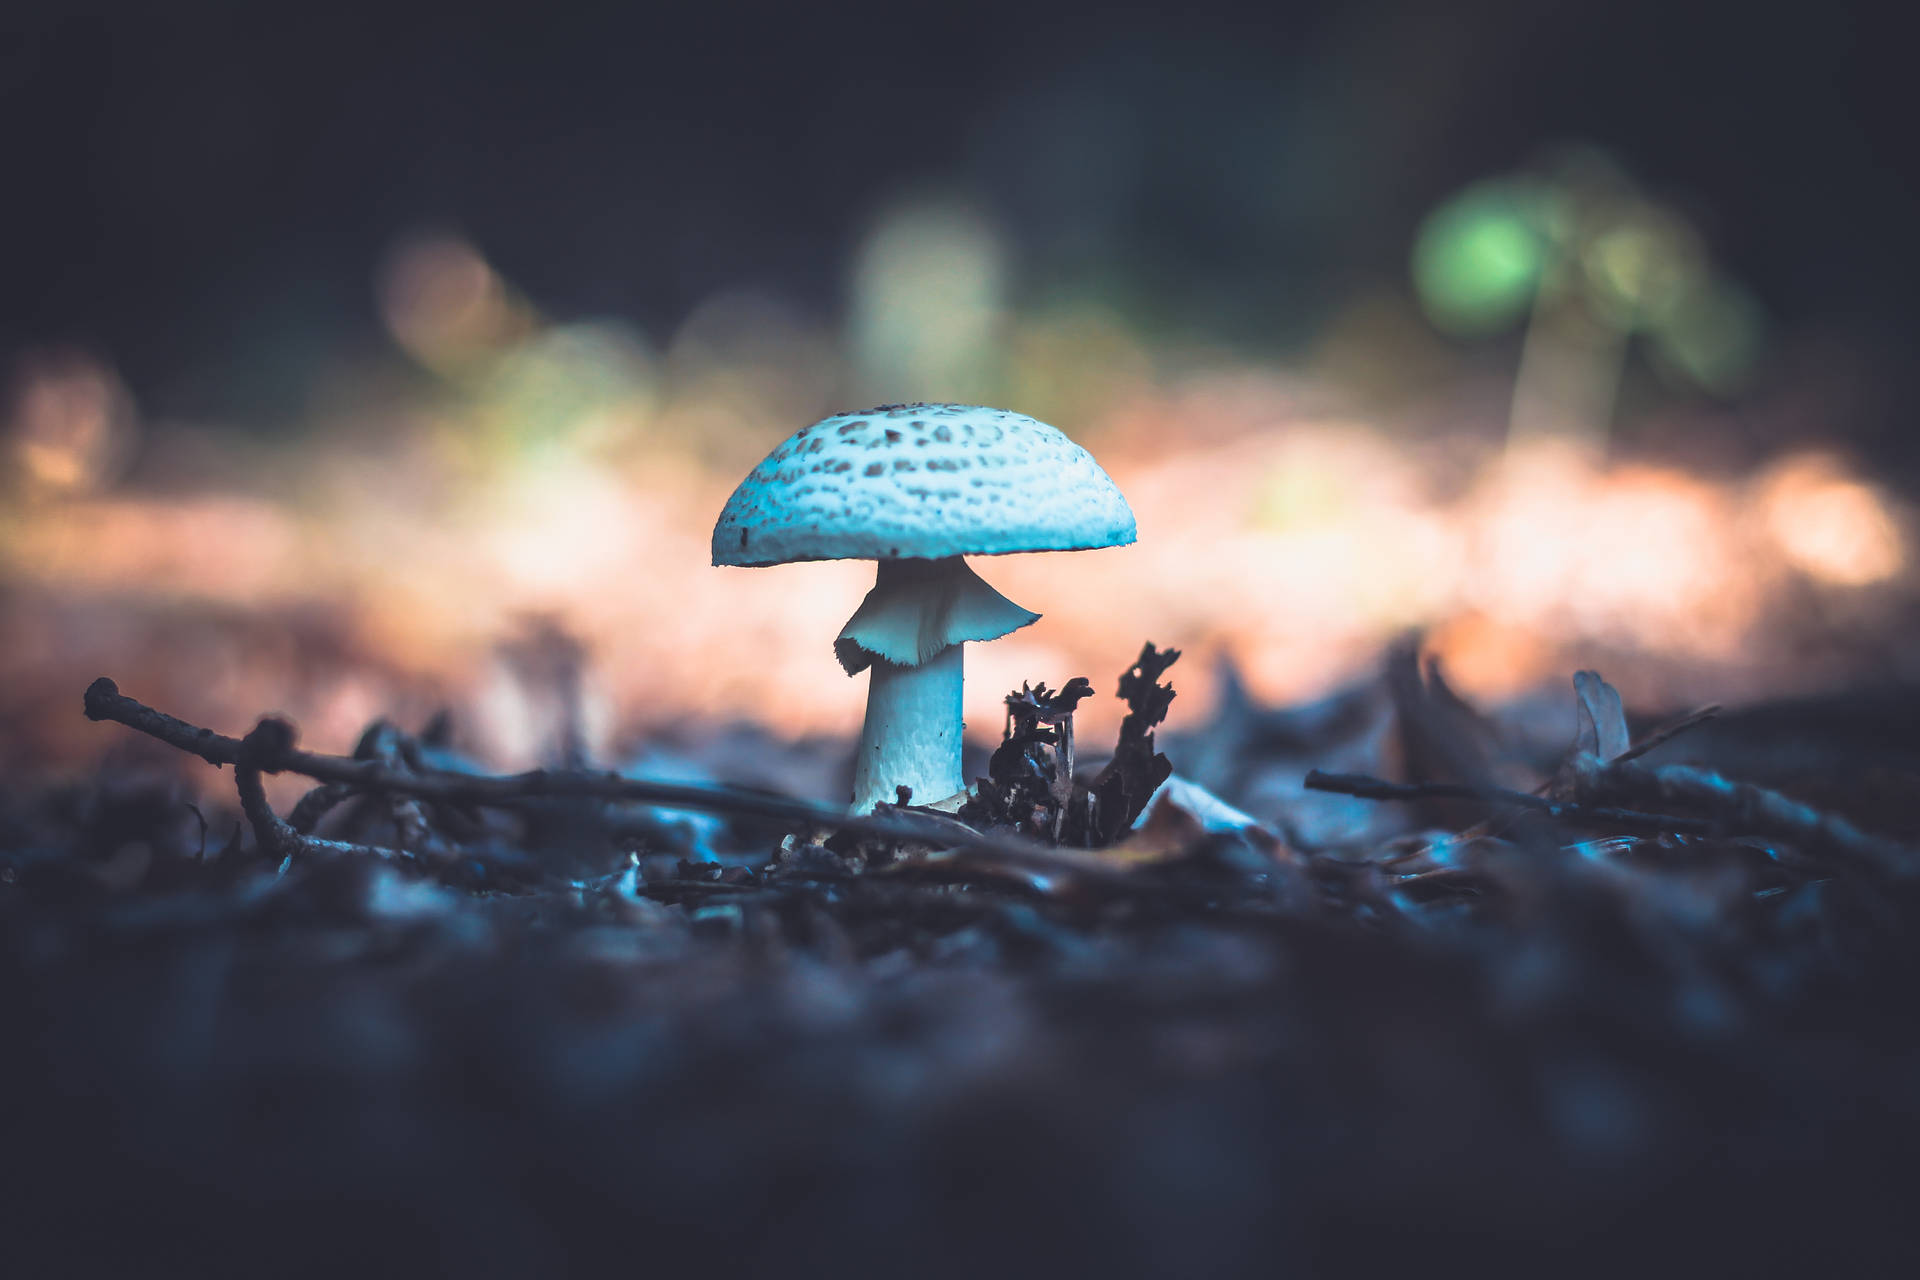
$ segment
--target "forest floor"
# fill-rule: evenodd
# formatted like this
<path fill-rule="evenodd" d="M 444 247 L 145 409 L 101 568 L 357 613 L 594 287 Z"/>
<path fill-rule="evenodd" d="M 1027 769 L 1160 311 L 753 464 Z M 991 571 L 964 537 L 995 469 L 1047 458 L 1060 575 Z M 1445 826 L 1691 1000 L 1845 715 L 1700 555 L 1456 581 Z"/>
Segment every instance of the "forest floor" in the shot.
<path fill-rule="evenodd" d="M 1155 741 L 1171 658 L 1150 648 L 1120 686 L 1132 714 L 1109 764 L 1068 766 L 1074 686 L 1011 698 L 1007 740 L 959 817 L 906 807 L 852 823 L 830 805 L 703 783 L 650 786 L 643 766 L 482 779 L 446 745 L 443 728 L 372 727 L 353 758 L 308 756 L 275 721 L 235 738 L 172 721 L 102 681 L 84 711 L 131 745 L 86 779 L 16 776 L 0 787 L 0 1096 L 6 1111 L 0 1222 L 19 1276 L 108 1272 L 553 1274 L 571 1265 L 927 1275 L 1353 1273 L 1398 1266 L 1882 1275 L 1920 1262 L 1909 1211 L 1920 1122 L 1920 692 L 1885 690 L 1641 723 L 1599 678 L 1496 715 L 1468 706 L 1409 649 L 1390 654 L 1378 676 L 1305 708 L 1266 709 L 1231 691 L 1207 726 Z M 267 807 L 261 775 L 304 772 L 316 786 L 286 815 Z M 192 803 L 211 761 L 235 776 L 232 812 Z M 779 743 L 736 736 L 730 748 L 779 760 Z"/>

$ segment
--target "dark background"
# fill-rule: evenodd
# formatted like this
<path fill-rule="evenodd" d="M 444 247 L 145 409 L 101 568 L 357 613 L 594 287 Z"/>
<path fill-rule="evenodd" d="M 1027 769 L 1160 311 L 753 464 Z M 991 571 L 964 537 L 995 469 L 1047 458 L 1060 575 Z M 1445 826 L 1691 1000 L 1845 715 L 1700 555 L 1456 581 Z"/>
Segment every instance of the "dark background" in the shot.
<path fill-rule="evenodd" d="M 1404 282 L 1407 247 L 1421 215 L 1464 182 L 1517 165 L 1562 138 L 1599 142 L 1703 225 L 1712 249 L 1790 334 L 1810 335 L 1859 394 L 1830 428 L 1885 447 L 1901 440 L 1920 226 L 1909 46 L 1892 14 L 1876 7 L 1471 0 L 1450 5 L 1184 5 L 1158 14 L 1076 3 L 879 6 L 530 6 L 519 10 L 267 6 L 181 12 L 173 6 L 38 5 L 0 20 L 0 111 L 7 196 L 0 204 L 0 348 L 73 341 L 106 353 L 147 410 L 269 425 L 295 420 L 326 357 L 381 345 L 369 275 L 394 237 L 425 225 L 460 229 L 549 312 L 623 314 L 659 333 L 717 289 L 752 285 L 834 314 L 849 252 L 881 196 L 923 183 L 975 193 L 1009 226 L 1025 294 L 1102 272 L 1128 312 L 1162 332 L 1196 332 L 1284 357 L 1358 290 Z"/>

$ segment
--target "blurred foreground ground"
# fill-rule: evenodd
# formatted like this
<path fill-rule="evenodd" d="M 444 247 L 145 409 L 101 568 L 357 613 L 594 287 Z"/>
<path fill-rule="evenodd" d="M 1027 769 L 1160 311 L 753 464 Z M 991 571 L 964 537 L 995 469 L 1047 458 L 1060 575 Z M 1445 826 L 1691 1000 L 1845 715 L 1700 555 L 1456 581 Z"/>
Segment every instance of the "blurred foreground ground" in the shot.
<path fill-rule="evenodd" d="M 392 1272 L 525 1275 L 613 1265 L 760 1274 L 1369 1274 L 1412 1266 L 1502 1274 L 1616 1274 L 1623 1265 L 1738 1275 L 1897 1274 L 1917 1260 L 1905 1212 L 1920 1134 L 1920 1028 L 1911 994 L 1920 911 L 1912 873 L 1889 875 L 1775 840 L 1586 833 L 1510 820 L 1479 826 L 1458 804 L 1404 809 L 1297 790 L 1308 765 L 1432 777 L 1450 753 L 1488 750 L 1517 784 L 1550 771 L 1572 735 L 1571 716 L 1465 721 L 1403 661 L 1328 701 L 1280 712 L 1230 697 L 1204 731 L 1165 740 L 1179 768 L 1237 804 L 1265 810 L 1288 839 L 1144 835 L 1092 880 L 852 860 L 763 824 L 532 809 L 451 865 L 366 855 L 303 857 L 279 873 L 225 806 L 188 807 L 214 770 L 132 744 L 88 781 L 0 792 L 0 1080 L 9 1118 L 0 1218 L 21 1274 Z M 1786 789 L 1910 845 L 1920 836 L 1912 692 L 1733 712 L 1649 758 L 1695 760 Z M 395 840 L 383 805 L 347 805 L 324 830 L 343 840 Z M 775 741 L 739 733 L 728 754 L 794 780 L 805 773 Z"/>

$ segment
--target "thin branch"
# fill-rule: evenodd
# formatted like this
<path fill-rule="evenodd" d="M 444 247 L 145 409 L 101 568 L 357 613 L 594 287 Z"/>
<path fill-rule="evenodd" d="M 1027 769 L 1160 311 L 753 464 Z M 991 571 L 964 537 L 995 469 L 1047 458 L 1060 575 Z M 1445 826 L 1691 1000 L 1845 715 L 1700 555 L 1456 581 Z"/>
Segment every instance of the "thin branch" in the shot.
<path fill-rule="evenodd" d="M 305 793 L 289 813 L 286 821 L 297 832 L 310 835 L 330 811 L 356 794 L 354 787 L 339 783 L 320 783 Z"/>
<path fill-rule="evenodd" d="M 1645 739 L 1614 758 L 1613 763 L 1635 760 L 1669 741 L 1717 716 L 1722 709 L 1718 703 L 1696 710 L 1655 730 Z"/>
<path fill-rule="evenodd" d="M 119 723 L 219 766 L 237 763 L 246 748 L 260 772 L 290 772 L 364 791 L 411 796 L 456 804 L 511 808 L 567 797 L 646 804 L 803 824 L 883 839 L 908 840 L 968 850 L 1040 872 L 1098 875 L 1094 866 L 1065 862 L 1057 852 L 1025 841 L 979 833 L 953 820 L 934 822 L 903 813 L 852 814 L 839 808 L 771 793 L 634 779 L 609 771 L 534 771 L 506 776 L 467 774 L 441 770 L 412 771 L 396 768 L 379 759 L 357 759 L 304 751 L 295 747 L 292 727 L 279 720 L 262 721 L 281 728 L 273 735 L 249 734 L 253 747 L 159 711 L 121 693 L 113 681 L 102 676 L 87 689 L 83 705 L 88 719 Z M 301 837 L 316 846 L 333 844 Z"/>
<path fill-rule="evenodd" d="M 1332 774 L 1313 769 L 1305 778 L 1305 788 L 1375 800 L 1404 802 L 1439 799 L 1476 801 L 1490 807 L 1506 806 L 1535 812 L 1552 819 L 1576 825 L 1636 829 L 1654 833 L 1709 834 L 1712 826 L 1703 820 L 1580 803 L 1558 803 L 1537 795 L 1506 789 L 1447 783 L 1397 783 L 1364 775 Z"/>
<path fill-rule="evenodd" d="M 240 756 L 240 741 L 188 723 L 121 694 L 115 682 L 102 676 L 90 685 L 84 694 L 84 711 L 89 720 L 118 722 L 176 748 L 195 755 L 218 767 L 234 764 Z"/>
<path fill-rule="evenodd" d="M 260 851 L 281 863 L 282 869 L 297 856 L 318 854 L 371 856 L 387 858 L 405 857 L 400 851 L 321 839 L 301 833 L 275 813 L 265 794 L 259 761 L 285 750 L 291 745 L 291 729 L 283 721 L 263 720 L 247 738 L 234 743 L 235 779 L 243 813 L 252 827 Z"/>
<path fill-rule="evenodd" d="M 418 852 L 425 851 L 434 843 L 434 836 L 419 798 L 399 793 L 391 793 L 385 798 L 400 848 Z M 381 719 L 368 729 L 355 752 L 355 758 L 377 760 L 395 771 L 411 772 L 403 748 L 403 735 L 391 722 Z"/>
<path fill-rule="evenodd" d="M 1900 843 L 1866 833 L 1843 817 L 1823 812 L 1776 791 L 1749 783 L 1737 782 L 1706 769 L 1682 765 L 1651 766 L 1622 759 L 1604 763 L 1589 757 L 1573 762 L 1573 780 L 1580 793 L 1598 798 L 1619 797 L 1643 804 L 1652 801 L 1683 806 L 1707 813 L 1726 829 L 1775 837 L 1810 849 L 1820 849 L 1896 878 L 1909 878 L 1920 872 L 1920 856 Z"/>

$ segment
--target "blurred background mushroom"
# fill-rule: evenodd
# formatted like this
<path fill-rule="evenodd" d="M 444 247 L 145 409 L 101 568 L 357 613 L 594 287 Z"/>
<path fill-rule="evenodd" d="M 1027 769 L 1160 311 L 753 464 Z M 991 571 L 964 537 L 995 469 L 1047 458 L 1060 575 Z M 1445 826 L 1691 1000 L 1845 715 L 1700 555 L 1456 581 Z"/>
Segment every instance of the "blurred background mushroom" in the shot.
<path fill-rule="evenodd" d="M 1553 438 L 1603 452 L 1612 421 L 1629 338 L 1644 333 L 1655 371 L 1684 387 L 1727 398 L 1747 384 L 1762 354 L 1760 309 L 1743 288 L 1711 271 L 1699 235 L 1679 213 L 1646 196 L 1606 153 L 1587 147 L 1562 150 L 1533 171 L 1478 181 L 1440 205 L 1422 224 L 1414 246 L 1413 274 L 1424 312 L 1439 330 L 1468 338 L 1498 331 L 1523 314 L 1526 325 L 1509 417 L 1509 446 Z"/>
<path fill-rule="evenodd" d="M 1013 560 L 996 586 L 1047 606 L 1048 623 L 981 649 L 968 719 L 992 727 L 1006 688 L 1122 670 L 1147 637 L 1188 651 L 1176 721 L 1203 725 L 1222 687 L 1268 702 L 1316 696 L 1371 668 L 1382 645 L 1417 627 L 1469 697 L 1500 700 L 1599 666 L 1633 703 L 1699 703 L 1913 677 L 1914 283 L 1920 213 L 1896 41 L 1861 4 L 1792 17 L 1730 5 L 1615 3 L 1243 7 L 1201 1 L 1173 15 L 989 3 L 869 22 L 766 7 L 751 23 L 695 8 L 507 16 L 395 6 L 374 23 L 312 5 L 257 23 L 123 5 L 38 5 L 4 19 L 0 102 L 13 126 L 1 253 L 0 720 L 10 752 L 66 767 L 99 741 L 69 728 L 71 692 L 105 669 L 198 721 L 233 725 L 270 706 L 292 714 L 316 748 L 347 749 L 369 718 L 456 706 L 463 747 L 502 767 L 538 759 L 551 717 L 504 654 L 537 618 L 580 647 L 579 740 L 595 754 L 661 731 L 699 735 L 744 721 L 781 738 L 856 734 L 860 712 L 799 636 L 831 636 L 868 582 L 847 562 L 793 566 L 781 591 L 707 569 L 706 531 L 734 481 L 797 422 L 884 400 L 1011 404 L 1064 428 L 1098 455 L 1154 536 L 1110 556 Z M 1100 697 L 1082 711 L 1082 741 L 1110 739 L 1119 710 Z"/>

